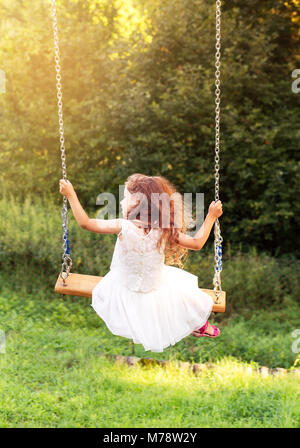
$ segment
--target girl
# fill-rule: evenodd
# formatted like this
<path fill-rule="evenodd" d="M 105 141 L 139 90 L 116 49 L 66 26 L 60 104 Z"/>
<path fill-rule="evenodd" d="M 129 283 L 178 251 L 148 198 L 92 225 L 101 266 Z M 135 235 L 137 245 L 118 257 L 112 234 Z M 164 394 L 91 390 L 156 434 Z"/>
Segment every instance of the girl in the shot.
<path fill-rule="evenodd" d="M 200 250 L 207 240 L 215 221 L 223 213 L 221 200 L 210 204 L 208 213 L 202 226 L 193 238 L 184 233 L 186 229 L 182 213 L 178 214 L 178 206 L 184 206 L 182 197 L 168 180 L 160 176 L 148 176 L 136 173 L 128 177 L 125 185 L 124 198 L 120 203 L 122 208 L 123 218 L 111 219 L 90 219 L 82 208 L 72 185 L 69 181 L 60 180 L 60 192 L 67 197 L 76 220 L 80 227 L 93 232 L 117 234 L 117 239 L 109 271 L 92 291 L 92 306 L 113 334 L 132 339 L 134 343 L 142 344 L 146 351 L 161 352 L 167 347 L 175 344 L 183 338 L 191 334 L 197 337 L 218 337 L 220 330 L 206 321 L 212 312 L 213 299 L 198 287 L 198 277 L 182 269 L 169 265 L 175 263 L 182 267 L 183 261 L 189 249 Z M 162 200 L 156 201 L 157 196 Z"/>

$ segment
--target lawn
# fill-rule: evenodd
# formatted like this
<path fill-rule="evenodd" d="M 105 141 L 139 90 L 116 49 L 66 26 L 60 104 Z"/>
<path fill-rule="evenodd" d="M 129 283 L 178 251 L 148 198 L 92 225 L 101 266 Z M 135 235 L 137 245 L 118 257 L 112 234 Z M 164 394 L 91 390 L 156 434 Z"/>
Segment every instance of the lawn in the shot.
<path fill-rule="evenodd" d="M 0 355 L 0 427 L 100 427 L 105 428 L 134 427 L 184 428 L 217 427 L 299 427 L 299 381 L 292 372 L 280 377 L 264 377 L 255 370 L 259 363 L 245 361 L 246 349 L 255 360 L 255 346 L 260 344 L 252 338 L 256 331 L 244 321 L 225 320 L 222 326 L 225 340 L 232 334 L 232 343 L 238 347 L 238 327 L 244 340 L 248 330 L 248 341 L 241 341 L 240 355 L 224 354 L 225 341 L 199 340 L 190 336 L 161 354 L 155 354 L 143 351 L 141 346 L 135 345 L 135 355 L 174 360 L 168 367 L 154 366 L 149 367 L 120 365 L 112 362 L 103 355 L 108 353 L 131 354 L 131 344 L 127 339 L 111 335 L 105 325 L 93 312 L 86 299 L 56 296 L 42 276 L 31 278 L 32 273 L 18 271 L 2 272 L 0 276 L 0 327 L 6 333 L 6 351 Z M 192 352 L 195 363 L 207 359 L 214 361 L 215 367 L 204 371 L 198 375 L 179 369 L 175 359 L 190 360 Z M 223 348 L 217 349 L 219 343 Z"/>

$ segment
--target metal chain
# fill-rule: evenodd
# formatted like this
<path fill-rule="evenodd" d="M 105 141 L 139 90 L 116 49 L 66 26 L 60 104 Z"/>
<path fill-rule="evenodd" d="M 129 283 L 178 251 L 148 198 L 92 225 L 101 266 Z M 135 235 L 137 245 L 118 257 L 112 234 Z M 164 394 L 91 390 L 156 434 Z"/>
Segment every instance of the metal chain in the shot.
<path fill-rule="evenodd" d="M 215 65 L 216 69 L 215 74 L 215 101 L 216 105 L 215 112 L 215 201 L 219 201 L 219 171 L 220 167 L 219 165 L 220 159 L 219 155 L 220 147 L 220 79 L 221 37 L 221 0 L 216 0 L 216 44 Z M 221 235 L 219 220 L 216 218 L 214 230 L 214 242 L 215 272 L 213 280 L 215 294 L 216 298 L 215 303 L 218 303 L 221 292 L 221 281 L 222 259 L 222 243 L 223 239 Z"/>
<path fill-rule="evenodd" d="M 53 26 L 54 44 L 55 58 L 56 80 L 57 98 L 59 125 L 60 147 L 61 154 L 62 172 L 63 179 L 67 180 L 66 158 L 65 151 L 64 128 L 63 116 L 62 95 L 61 75 L 60 58 L 59 49 L 58 28 L 57 23 L 56 0 L 52 0 L 52 10 Z M 62 219 L 63 236 L 62 237 L 63 243 L 62 266 L 60 275 L 64 282 L 70 273 L 72 264 L 72 260 L 69 254 L 68 239 L 68 213 L 67 200 L 66 196 L 63 196 L 63 204 L 61 213 Z"/>
<path fill-rule="evenodd" d="M 220 51 L 221 47 L 221 0 L 216 0 L 216 46 L 215 65 L 216 69 L 215 74 L 215 101 L 216 105 L 215 112 L 216 112 L 215 119 L 215 201 L 219 200 L 219 163 L 220 159 L 219 155 L 220 145 L 220 59 L 221 55 Z M 63 178 L 67 180 L 65 149 L 62 98 L 62 92 L 60 68 L 59 46 L 57 20 L 56 7 L 56 0 L 52 0 L 52 9 L 53 25 L 56 71 L 56 82 L 58 105 L 59 128 L 60 140 L 60 146 Z M 214 234 L 215 240 L 214 244 L 215 258 L 215 273 L 213 281 L 217 304 L 221 291 L 221 279 L 220 275 L 222 268 L 222 243 L 223 239 L 221 235 L 219 219 L 215 220 Z M 61 277 L 65 280 L 69 274 L 72 264 L 72 260 L 68 253 L 68 248 L 67 242 L 68 238 L 68 218 L 67 199 L 64 195 L 63 200 L 62 214 L 63 240 L 63 248 Z"/>

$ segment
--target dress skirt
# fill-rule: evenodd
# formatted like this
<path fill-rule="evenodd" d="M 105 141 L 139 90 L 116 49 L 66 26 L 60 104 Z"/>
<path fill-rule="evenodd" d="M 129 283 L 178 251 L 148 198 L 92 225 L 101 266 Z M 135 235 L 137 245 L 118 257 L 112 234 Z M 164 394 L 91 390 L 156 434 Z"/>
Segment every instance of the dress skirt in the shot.
<path fill-rule="evenodd" d="M 142 344 L 146 351 L 161 352 L 170 345 L 174 345 L 197 329 L 203 326 L 210 316 L 213 305 L 213 299 L 198 287 L 198 277 L 182 269 L 163 264 L 161 281 L 159 287 L 148 292 L 133 291 L 120 282 L 120 275 L 118 267 L 111 269 L 95 287 L 92 292 L 92 301 L 91 305 L 113 334 L 131 339 L 137 344 Z"/>

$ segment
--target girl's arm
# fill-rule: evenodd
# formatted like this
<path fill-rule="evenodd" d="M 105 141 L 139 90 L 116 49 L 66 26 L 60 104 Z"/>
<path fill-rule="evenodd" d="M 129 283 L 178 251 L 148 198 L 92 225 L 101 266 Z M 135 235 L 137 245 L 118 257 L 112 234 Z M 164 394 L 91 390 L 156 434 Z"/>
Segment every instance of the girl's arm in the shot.
<path fill-rule="evenodd" d="M 212 228 L 217 218 L 223 214 L 221 201 L 216 201 L 218 202 L 213 201 L 210 205 L 208 213 L 201 227 L 198 231 L 194 237 L 192 237 L 181 232 L 179 232 L 179 245 L 187 248 L 193 250 L 200 250 L 205 244 L 210 234 Z"/>
<path fill-rule="evenodd" d="M 60 193 L 66 196 L 70 204 L 71 209 L 78 224 L 81 228 L 97 233 L 116 233 L 118 234 L 121 230 L 121 223 L 120 219 L 112 219 L 108 220 L 100 219 L 90 219 L 82 207 L 79 201 L 76 193 L 71 183 L 62 179 L 60 181 Z"/>

